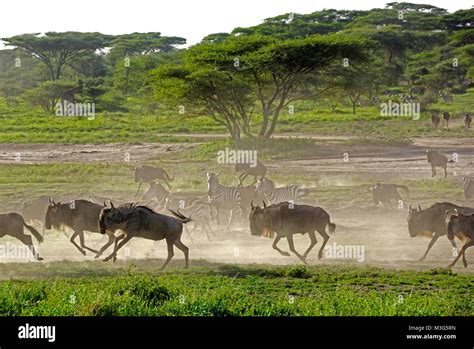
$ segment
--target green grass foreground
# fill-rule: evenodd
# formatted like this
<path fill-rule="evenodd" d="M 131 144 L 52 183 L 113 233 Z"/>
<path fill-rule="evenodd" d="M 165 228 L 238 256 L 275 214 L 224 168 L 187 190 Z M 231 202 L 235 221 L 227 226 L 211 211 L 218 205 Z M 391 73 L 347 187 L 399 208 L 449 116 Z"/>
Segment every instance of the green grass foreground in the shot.
<path fill-rule="evenodd" d="M 370 267 L 340 266 L 288 266 L 203 264 L 186 270 L 172 268 L 164 272 L 158 272 L 149 265 L 158 266 L 158 261 L 148 260 L 143 269 L 119 263 L 113 266 L 100 262 L 77 263 L 64 261 L 45 264 L 5 264 L 1 267 L 3 275 L 6 270 L 19 270 L 18 274 L 44 278 L 25 281 L 13 280 L 0 282 L 0 314 L 4 316 L 218 316 L 448 316 L 474 316 L 473 294 L 474 276 L 456 274 L 444 269 L 419 272 L 414 271 L 386 270 Z M 24 273 L 30 265 L 32 269 Z"/>

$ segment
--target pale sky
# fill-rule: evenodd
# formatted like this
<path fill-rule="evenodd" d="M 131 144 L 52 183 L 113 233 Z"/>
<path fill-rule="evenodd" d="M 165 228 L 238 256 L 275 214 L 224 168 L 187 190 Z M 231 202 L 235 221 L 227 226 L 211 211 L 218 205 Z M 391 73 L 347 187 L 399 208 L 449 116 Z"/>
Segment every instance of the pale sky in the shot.
<path fill-rule="evenodd" d="M 2 0 L 0 7 L 0 38 L 27 33 L 55 31 L 60 32 L 66 31 L 99 32 L 106 34 L 122 34 L 136 32 L 160 32 L 165 36 L 180 36 L 186 38 L 189 44 L 195 44 L 208 34 L 219 32 L 229 32 L 236 27 L 246 27 L 259 24 L 263 19 L 285 13 L 309 13 L 326 8 L 367 10 L 373 8 L 383 8 L 390 0 L 249 0 L 170 0 L 166 1 L 154 0 L 81 0 L 77 1 L 55 0 Z M 408 1 L 414 3 L 426 3 L 446 9 L 450 12 L 471 8 L 473 0 L 436 0 Z"/>

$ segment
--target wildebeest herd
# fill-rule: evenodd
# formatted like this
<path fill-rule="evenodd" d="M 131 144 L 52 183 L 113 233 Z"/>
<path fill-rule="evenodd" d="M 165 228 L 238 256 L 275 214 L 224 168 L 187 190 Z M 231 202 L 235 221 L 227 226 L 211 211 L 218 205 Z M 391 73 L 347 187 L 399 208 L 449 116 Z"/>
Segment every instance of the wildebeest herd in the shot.
<path fill-rule="evenodd" d="M 135 180 L 138 184 L 137 196 L 143 183 L 148 183 L 148 188 L 138 200 L 119 202 L 106 197 L 91 196 L 87 200 L 77 199 L 60 202 L 49 196 L 21 200 L 21 213 L 0 214 L 0 237 L 8 235 L 16 238 L 29 247 L 35 259 L 42 260 L 34 248 L 32 236 L 41 244 L 46 230 L 53 229 L 62 231 L 66 229 L 73 230 L 69 240 L 84 257 L 87 251 L 92 252 L 97 259 L 113 244 L 113 250 L 104 260 L 116 260 L 118 251 L 134 237 L 166 241 L 168 256 L 162 267 L 166 266 L 173 257 L 175 246 L 183 252 L 187 268 L 189 249 L 181 241 L 183 230 L 193 242 L 188 224 L 194 224 L 193 230 L 199 230 L 206 235 L 209 242 L 215 233 L 212 229 L 212 223 L 218 227 L 225 211 L 229 216 L 225 229 L 229 230 L 238 216 L 244 220 L 252 235 L 274 238 L 272 247 L 282 255 L 289 256 L 288 252 L 282 250 L 276 245 L 283 237 L 287 240 L 290 251 L 304 262 L 317 242 L 316 232 L 324 239 L 317 254 L 320 260 L 323 256 L 323 252 L 331 234 L 335 233 L 336 226 L 323 208 L 307 204 L 303 200 L 309 193 L 308 189 L 293 185 L 278 187 L 267 175 L 267 167 L 259 161 L 253 166 L 243 163 L 236 164 L 235 171 L 239 174 L 237 186 L 221 185 L 218 173 L 207 172 L 207 195 L 197 196 L 188 196 L 172 193 L 171 183 L 174 179 L 161 167 L 145 166 L 135 169 Z M 425 259 L 435 242 L 441 237 L 446 235 L 453 247 L 457 249 L 454 237 L 465 243 L 450 267 L 463 255 L 463 266 L 467 266 L 465 250 L 474 244 L 474 209 L 446 202 L 437 203 L 426 209 L 409 203 L 409 187 L 388 183 L 377 183 L 367 188 L 372 194 L 375 206 L 381 204 L 387 209 L 393 209 L 393 204 L 409 207 L 407 220 L 409 236 L 427 236 L 431 240 L 421 260 Z M 447 165 L 451 160 L 434 150 L 427 149 L 427 161 L 432 167 L 432 176 L 436 176 L 436 168 L 441 167 L 447 177 Z M 98 233 L 107 236 L 107 242 L 97 250 L 86 245 L 84 232 Z M 294 234 L 308 234 L 311 243 L 303 255 L 296 251 L 293 239 Z M 466 199 L 474 198 L 474 179 L 464 177 L 464 194 Z M 250 175 L 254 180 L 252 184 L 244 186 L 243 182 Z M 32 225 L 42 226 L 43 234 L 39 233 Z M 405 193 L 401 196 L 398 189 L 403 189 Z M 24 233 L 25 227 L 32 235 Z"/>

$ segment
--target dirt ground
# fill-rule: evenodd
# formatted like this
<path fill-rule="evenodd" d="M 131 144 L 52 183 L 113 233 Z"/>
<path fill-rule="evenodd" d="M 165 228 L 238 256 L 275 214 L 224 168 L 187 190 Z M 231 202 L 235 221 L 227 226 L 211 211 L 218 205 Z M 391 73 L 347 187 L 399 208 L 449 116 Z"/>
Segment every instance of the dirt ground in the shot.
<path fill-rule="evenodd" d="M 426 249 L 430 239 L 421 237 L 410 238 L 407 230 L 406 209 L 390 211 L 382 208 L 375 208 L 369 212 L 353 208 L 347 211 L 343 201 L 341 207 L 330 209 L 331 220 L 337 225 L 336 234 L 331 236 L 327 246 L 333 250 L 340 246 L 358 251 L 360 255 L 331 256 L 327 253 L 322 260 L 317 260 L 317 252 L 321 245 L 321 238 L 308 257 L 308 263 L 314 265 L 322 263 L 346 263 L 378 266 L 388 268 L 426 270 L 431 268 L 446 267 L 453 259 L 453 250 L 446 237 L 440 238 L 423 262 L 418 261 Z M 448 165 L 448 177 L 460 177 L 474 172 L 474 139 L 425 139 L 416 139 L 413 145 L 400 147 L 348 146 L 333 144 L 323 144 L 311 158 L 274 161 L 268 163 L 269 171 L 286 171 L 311 173 L 322 178 L 320 185 L 350 185 L 346 181 L 347 175 L 365 176 L 375 174 L 387 180 L 395 178 L 411 179 L 431 178 L 431 169 L 426 162 L 424 148 L 433 147 L 452 158 L 454 152 L 458 154 L 458 161 Z M 185 233 L 182 240 L 190 249 L 190 261 L 203 259 L 214 262 L 244 263 L 295 264 L 302 263 L 293 255 L 289 257 L 282 256 L 272 249 L 270 239 L 251 236 L 249 229 L 243 226 L 224 233 L 222 226 L 213 228 L 216 234 L 210 243 L 201 232 L 193 232 L 193 242 Z M 67 162 L 122 161 L 123 153 L 130 151 L 138 160 L 167 151 L 181 151 L 197 144 L 122 144 L 86 145 L 1 145 L 0 163 L 13 162 L 10 158 L 16 152 L 23 154 L 25 161 L 38 162 Z M 44 243 L 39 248 L 40 254 L 45 258 L 44 262 L 67 259 L 77 261 L 93 259 L 92 252 L 83 257 L 63 234 L 47 232 Z M 129 260 L 145 258 L 166 258 L 165 241 L 154 242 L 140 239 L 135 239 L 122 249 L 119 258 Z M 466 270 L 460 262 L 454 269 L 458 272 L 474 274 L 474 247 L 466 255 L 470 264 Z M 98 234 L 87 233 L 86 244 L 93 248 L 99 248 L 106 240 Z M 296 249 L 302 254 L 309 244 L 309 237 L 300 235 L 295 238 Z M 281 240 L 278 247 L 288 251 L 286 240 Z M 181 252 L 175 248 L 175 259 L 183 259 Z M 3 237 L 2 242 L 14 243 L 13 239 Z M 344 161 L 344 153 L 348 153 L 348 160 Z M 438 178 L 443 173 L 439 169 Z M 12 259 L 1 262 L 17 261 Z"/>

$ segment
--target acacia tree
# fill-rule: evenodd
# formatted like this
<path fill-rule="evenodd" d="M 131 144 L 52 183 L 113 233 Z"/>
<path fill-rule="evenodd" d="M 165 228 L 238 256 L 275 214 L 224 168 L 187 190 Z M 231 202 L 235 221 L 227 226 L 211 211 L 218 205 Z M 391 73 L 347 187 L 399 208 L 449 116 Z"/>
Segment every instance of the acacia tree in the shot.
<path fill-rule="evenodd" d="M 38 34 L 25 34 L 1 39 L 9 46 L 16 47 L 21 49 L 40 61 L 45 67 L 48 80 L 54 81 L 60 79 L 65 66 L 70 65 L 79 57 L 88 53 L 93 53 L 100 49 L 107 47 L 109 42 L 114 37 L 98 33 L 63 32 L 65 33 L 49 32 L 42 36 Z"/>
<path fill-rule="evenodd" d="M 355 61 L 362 60 L 365 56 L 364 42 L 354 38 L 348 39 L 339 35 L 324 36 L 319 36 L 281 41 L 273 37 L 259 36 L 245 36 L 233 37 L 221 42 L 213 43 L 204 43 L 194 46 L 184 53 L 182 65 L 173 67 L 168 66 L 156 70 L 157 98 L 180 103 L 184 100 L 201 107 L 215 119 L 227 128 L 233 139 L 239 139 L 241 131 L 245 134 L 252 135 L 250 125 L 255 110 L 260 112 L 262 121 L 257 135 L 264 138 L 270 138 L 275 130 L 281 111 L 294 100 L 313 98 L 328 87 L 311 84 L 317 75 L 323 75 L 326 69 L 337 61 L 342 64 L 343 57 Z"/>

